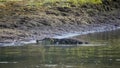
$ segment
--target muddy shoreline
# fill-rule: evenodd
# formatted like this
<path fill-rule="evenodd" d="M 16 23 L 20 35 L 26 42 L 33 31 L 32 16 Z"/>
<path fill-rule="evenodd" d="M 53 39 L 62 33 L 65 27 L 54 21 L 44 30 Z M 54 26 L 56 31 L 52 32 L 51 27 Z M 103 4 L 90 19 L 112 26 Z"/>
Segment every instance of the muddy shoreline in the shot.
<path fill-rule="evenodd" d="M 81 24 L 80 26 L 78 25 L 74 26 L 75 28 L 76 29 L 72 29 L 72 27 L 67 28 L 67 29 L 71 28 L 70 32 L 69 30 L 68 32 L 65 28 L 63 32 L 62 30 L 58 31 L 56 28 L 57 32 L 53 29 L 52 31 L 52 29 L 48 30 L 43 30 L 47 33 L 41 34 L 41 32 L 37 32 L 40 34 L 32 35 L 34 36 L 23 38 L 25 39 L 17 40 L 16 39 L 10 40 L 8 38 L 7 42 L 6 39 L 4 42 L 0 42 L 0 46 L 19 46 L 27 44 L 33 44 L 37 43 L 36 40 L 41 40 L 47 37 L 50 38 L 56 38 L 60 39 L 67 38 L 72 38 L 76 36 L 83 35 L 91 33 L 97 33 L 102 32 L 115 30 L 120 29 L 120 23 L 110 23 L 112 24 L 108 23 L 110 24 L 104 23 L 106 24 L 97 24 L 85 25 L 81 27 Z"/>

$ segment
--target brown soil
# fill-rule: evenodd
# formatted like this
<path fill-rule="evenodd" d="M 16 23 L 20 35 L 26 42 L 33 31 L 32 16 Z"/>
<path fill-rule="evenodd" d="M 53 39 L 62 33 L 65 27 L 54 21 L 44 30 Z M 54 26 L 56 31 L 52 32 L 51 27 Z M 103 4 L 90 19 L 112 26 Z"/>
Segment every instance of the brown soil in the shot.
<path fill-rule="evenodd" d="M 112 25 L 117 26 L 119 26 L 120 20 L 120 6 L 115 6 L 111 7 L 111 5 L 91 5 L 83 5 L 85 6 L 77 7 L 70 7 L 72 8 L 65 7 L 61 7 L 43 8 L 45 9 L 37 8 L 31 8 L 29 9 L 25 7 L 23 9 L 25 10 L 18 10 L 18 8 L 13 9 L 15 10 L 6 11 L 9 9 L 4 9 L 3 7 L 0 11 L 1 12 L 0 17 L 0 41 L 8 40 L 12 40 L 17 39 L 17 40 L 21 39 L 32 38 L 42 39 L 46 37 L 51 37 L 56 35 L 60 35 L 65 33 L 81 31 L 84 31 L 84 28 L 89 29 L 90 29 L 89 26 L 93 25 L 92 27 L 94 27 L 94 23 L 99 25 L 95 25 L 95 27 L 100 25 L 103 24 L 108 24 L 115 23 Z"/>

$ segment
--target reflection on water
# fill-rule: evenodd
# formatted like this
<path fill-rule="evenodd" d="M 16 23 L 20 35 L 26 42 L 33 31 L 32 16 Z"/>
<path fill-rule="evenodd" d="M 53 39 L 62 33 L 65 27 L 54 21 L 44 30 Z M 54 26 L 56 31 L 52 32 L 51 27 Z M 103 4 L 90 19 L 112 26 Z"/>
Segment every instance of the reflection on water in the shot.
<path fill-rule="evenodd" d="M 1 47 L 0 50 L 0 68 L 119 68 L 120 66 L 120 34 L 119 30 L 115 30 L 117 31 L 107 32 L 102 33 L 90 34 L 86 35 L 77 37 L 77 38 L 81 38 L 90 41 L 92 43 L 96 43 L 96 44 L 97 45 L 97 43 L 103 43 L 104 42 L 108 44 L 105 46 L 83 46 L 68 47 L 60 46 L 62 47 L 57 47 L 51 46 L 51 47 L 43 45 L 32 45 L 8 47 Z"/>
<path fill-rule="evenodd" d="M 119 67 L 120 59 L 120 47 L 108 47 L 104 46 L 100 47 L 96 46 L 90 47 L 75 47 L 69 48 L 55 47 L 51 47 L 35 46 L 24 46 L 20 47 L 7 47 L 1 48 L 0 59 L 0 68 L 63 68 L 81 68 L 88 68 L 88 66 L 92 68 L 100 68 L 104 67 L 117 68 Z"/>
<path fill-rule="evenodd" d="M 111 31 L 98 33 L 90 34 L 79 36 L 76 37 L 79 39 L 84 39 L 90 42 L 90 43 L 94 43 L 94 44 L 98 43 L 101 44 L 106 43 L 113 46 L 113 45 L 117 45 L 120 44 L 120 28 L 119 30 Z"/>

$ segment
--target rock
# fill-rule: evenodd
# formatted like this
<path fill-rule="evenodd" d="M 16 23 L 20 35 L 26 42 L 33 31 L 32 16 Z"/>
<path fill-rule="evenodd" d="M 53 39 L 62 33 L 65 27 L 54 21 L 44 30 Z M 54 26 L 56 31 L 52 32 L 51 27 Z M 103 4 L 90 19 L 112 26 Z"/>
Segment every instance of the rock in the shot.
<path fill-rule="evenodd" d="M 118 24 L 113 25 L 116 26 L 116 27 L 120 25 Z"/>
<path fill-rule="evenodd" d="M 62 12 L 70 12 L 72 10 L 70 8 L 66 7 L 57 7 L 57 11 L 58 10 Z"/>
<path fill-rule="evenodd" d="M 68 45 L 73 44 L 88 44 L 88 42 L 81 41 L 74 39 L 65 38 L 63 39 L 51 38 L 45 38 L 41 40 L 38 40 L 35 42 L 40 43 L 40 41 L 45 44 L 70 44 Z"/>
<path fill-rule="evenodd" d="M 46 12 L 46 14 L 49 14 L 58 16 L 60 14 L 56 11 L 49 10 L 44 12 Z"/>

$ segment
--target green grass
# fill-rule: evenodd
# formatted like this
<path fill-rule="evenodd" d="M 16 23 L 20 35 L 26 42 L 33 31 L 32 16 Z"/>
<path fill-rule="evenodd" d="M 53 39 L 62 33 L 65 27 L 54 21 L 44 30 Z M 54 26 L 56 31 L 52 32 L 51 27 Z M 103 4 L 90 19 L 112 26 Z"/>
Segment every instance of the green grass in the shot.
<path fill-rule="evenodd" d="M 46 5 L 49 6 L 47 5 L 52 6 L 57 6 L 55 5 L 64 6 L 68 6 L 72 4 L 77 6 L 82 5 L 87 3 L 92 4 L 97 4 L 102 3 L 102 0 L 25 0 L 25 1 L 23 0 L 25 2 L 26 2 L 26 5 L 32 6 L 30 5 L 34 6 L 32 5 L 37 6 L 44 6 Z M 9 2 L 10 1 L 14 2 L 17 1 L 15 2 L 20 1 L 22 2 L 23 1 L 21 0 L 0 0 L 0 2 Z"/>
<path fill-rule="evenodd" d="M 90 4 L 98 4 L 102 3 L 102 0 L 46 0 L 39 2 L 35 1 L 36 5 L 38 4 L 36 3 L 40 3 L 40 5 L 44 5 L 55 6 L 59 6 L 57 5 L 62 6 L 70 6 L 71 4 L 77 6 L 83 5 L 87 3 Z"/>
<path fill-rule="evenodd" d="M 76 5 L 80 5 L 88 3 L 93 4 L 98 4 L 103 2 L 100 0 L 68 0 L 68 2 L 71 2 Z"/>

